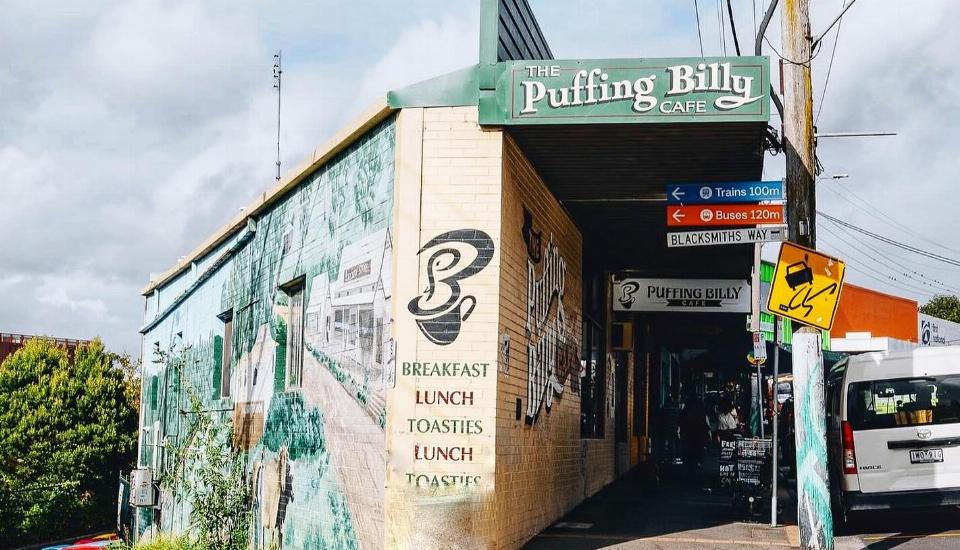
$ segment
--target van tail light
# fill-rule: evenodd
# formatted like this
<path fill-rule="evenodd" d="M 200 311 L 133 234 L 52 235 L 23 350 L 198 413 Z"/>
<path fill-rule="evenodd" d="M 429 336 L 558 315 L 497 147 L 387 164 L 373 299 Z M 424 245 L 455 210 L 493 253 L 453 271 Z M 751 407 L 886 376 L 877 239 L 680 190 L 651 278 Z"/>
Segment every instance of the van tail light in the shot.
<path fill-rule="evenodd" d="M 843 421 L 841 425 L 842 431 L 842 452 L 843 470 L 844 474 L 856 474 L 857 470 L 855 448 L 852 428 L 849 422 Z"/>

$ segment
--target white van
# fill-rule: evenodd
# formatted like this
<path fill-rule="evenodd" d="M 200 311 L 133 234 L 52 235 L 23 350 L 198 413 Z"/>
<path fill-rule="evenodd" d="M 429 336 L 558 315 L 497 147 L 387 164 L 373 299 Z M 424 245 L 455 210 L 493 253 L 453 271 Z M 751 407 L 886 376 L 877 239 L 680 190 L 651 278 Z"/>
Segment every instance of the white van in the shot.
<path fill-rule="evenodd" d="M 827 433 L 831 486 L 835 509 L 835 522 L 843 524 L 851 511 L 960 505 L 960 346 L 918 348 L 911 351 L 872 353 L 854 356 L 837 363 L 828 374 L 826 383 Z"/>

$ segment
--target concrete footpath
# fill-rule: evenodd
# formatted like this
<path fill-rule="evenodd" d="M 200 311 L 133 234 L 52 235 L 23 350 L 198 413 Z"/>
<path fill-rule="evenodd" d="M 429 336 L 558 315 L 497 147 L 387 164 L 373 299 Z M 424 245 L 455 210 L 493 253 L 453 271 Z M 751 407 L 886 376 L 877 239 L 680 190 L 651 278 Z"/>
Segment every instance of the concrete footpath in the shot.
<path fill-rule="evenodd" d="M 677 481 L 656 482 L 655 477 L 636 470 L 629 473 L 586 501 L 528 543 L 525 548 L 532 550 L 580 550 L 605 548 L 626 549 L 662 549 L 667 550 L 724 548 L 765 549 L 780 549 L 798 547 L 796 526 L 769 527 L 769 510 L 753 518 L 744 510 L 734 510 L 731 496 L 714 494 L 703 490 L 699 482 L 676 471 L 672 477 Z"/>

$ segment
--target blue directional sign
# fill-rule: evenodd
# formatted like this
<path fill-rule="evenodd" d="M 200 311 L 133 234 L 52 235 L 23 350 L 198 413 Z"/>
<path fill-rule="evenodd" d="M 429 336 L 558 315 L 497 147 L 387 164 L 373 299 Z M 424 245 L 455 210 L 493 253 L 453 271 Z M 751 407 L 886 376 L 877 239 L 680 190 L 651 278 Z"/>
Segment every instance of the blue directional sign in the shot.
<path fill-rule="evenodd" d="M 764 201 L 781 201 L 785 200 L 783 181 L 753 181 L 671 184 L 667 186 L 666 191 L 668 204 L 709 204 L 732 203 L 756 203 Z"/>

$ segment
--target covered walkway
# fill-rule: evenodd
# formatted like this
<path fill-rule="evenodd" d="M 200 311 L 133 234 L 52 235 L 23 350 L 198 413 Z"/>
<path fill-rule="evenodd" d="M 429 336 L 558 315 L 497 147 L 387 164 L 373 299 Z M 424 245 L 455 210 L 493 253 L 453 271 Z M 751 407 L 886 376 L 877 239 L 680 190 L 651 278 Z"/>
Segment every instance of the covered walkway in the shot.
<path fill-rule="evenodd" d="M 672 475 L 658 483 L 655 474 L 636 468 L 584 502 L 527 544 L 527 550 L 581 550 L 607 548 L 630 549 L 706 549 L 711 548 L 778 549 L 798 547 L 796 526 L 790 525 L 774 528 L 769 527 L 769 510 L 751 520 L 744 511 L 733 510 L 730 495 L 720 495 L 705 491 L 699 484 L 688 477 Z M 780 521 L 794 522 L 795 513 L 782 513 Z"/>

